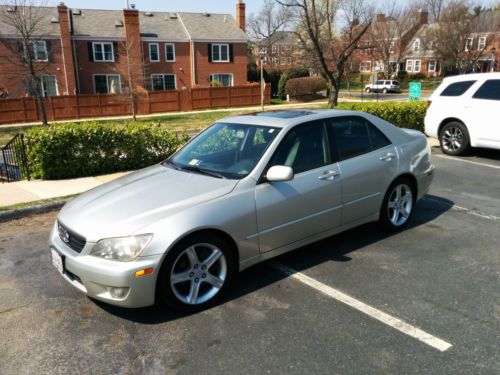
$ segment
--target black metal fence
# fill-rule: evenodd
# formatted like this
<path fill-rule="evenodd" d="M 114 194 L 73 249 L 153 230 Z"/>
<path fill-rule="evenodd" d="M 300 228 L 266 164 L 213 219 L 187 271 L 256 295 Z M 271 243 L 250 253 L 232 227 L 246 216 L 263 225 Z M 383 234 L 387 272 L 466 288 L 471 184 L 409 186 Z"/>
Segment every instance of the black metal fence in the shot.
<path fill-rule="evenodd" d="M 18 181 L 22 179 L 30 179 L 28 166 L 25 149 L 23 134 L 19 133 L 1 149 L 0 158 L 0 179 L 2 183 Z"/>

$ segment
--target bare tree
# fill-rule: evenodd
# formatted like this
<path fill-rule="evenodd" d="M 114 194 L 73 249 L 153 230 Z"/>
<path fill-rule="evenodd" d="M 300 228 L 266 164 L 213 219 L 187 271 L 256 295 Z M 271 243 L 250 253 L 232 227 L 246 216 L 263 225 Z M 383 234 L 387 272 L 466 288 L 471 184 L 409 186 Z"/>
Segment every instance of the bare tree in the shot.
<path fill-rule="evenodd" d="M 275 0 L 280 4 L 293 8 L 296 12 L 296 22 L 297 26 L 296 33 L 305 59 L 309 59 L 311 67 L 315 67 L 326 80 L 329 92 L 329 104 L 337 105 L 340 85 L 351 56 L 358 47 L 359 41 L 368 30 L 371 24 L 371 8 L 367 7 L 364 0 Z"/>
<path fill-rule="evenodd" d="M 439 59 L 445 71 L 450 71 L 462 74 L 472 71 L 477 62 L 483 55 L 485 50 L 489 43 L 491 36 L 485 36 L 485 41 L 483 46 L 473 45 L 474 36 L 478 36 L 481 30 L 490 29 L 491 32 L 499 32 L 499 24 L 482 25 L 481 14 L 476 14 L 472 12 L 467 2 L 463 0 L 453 0 L 443 11 L 441 17 L 431 36 L 435 42 L 434 49 L 436 57 Z"/>
<path fill-rule="evenodd" d="M 399 64 L 406 56 L 405 36 L 415 25 L 415 20 L 411 9 L 407 7 L 403 7 L 392 1 L 387 1 L 380 10 L 386 13 L 384 15 L 380 14 L 381 18 L 377 18 L 368 34 L 367 32 L 369 45 L 375 58 L 380 59 L 383 66 L 385 78 L 389 78 L 396 71 Z"/>
<path fill-rule="evenodd" d="M 426 0 L 424 4 L 429 12 L 432 20 L 436 22 L 440 20 L 443 9 L 447 6 L 448 1 L 446 0 Z"/>
<path fill-rule="evenodd" d="M 256 14 L 251 15 L 248 21 L 247 30 L 251 38 L 255 40 L 260 50 L 265 49 L 267 53 L 270 57 L 272 45 L 278 41 L 277 36 L 279 32 L 285 30 L 290 25 L 293 15 L 293 9 L 282 5 L 272 0 L 264 0 L 261 10 Z"/>
<path fill-rule="evenodd" d="M 20 68 L 19 74 L 26 72 L 29 90 L 35 96 L 42 122 L 45 126 L 48 122 L 45 107 L 42 99 L 43 95 L 42 89 L 41 76 L 47 70 L 50 63 L 49 53 L 54 51 L 55 46 L 52 46 L 52 51 L 47 51 L 47 45 L 44 24 L 51 22 L 48 18 L 47 8 L 44 8 L 45 2 L 40 0 L 11 0 L 4 3 L 0 9 L 0 21 L 3 25 L 3 31 L 0 31 L 0 44 L 1 42 L 9 53 L 1 58 L 8 63 Z"/>

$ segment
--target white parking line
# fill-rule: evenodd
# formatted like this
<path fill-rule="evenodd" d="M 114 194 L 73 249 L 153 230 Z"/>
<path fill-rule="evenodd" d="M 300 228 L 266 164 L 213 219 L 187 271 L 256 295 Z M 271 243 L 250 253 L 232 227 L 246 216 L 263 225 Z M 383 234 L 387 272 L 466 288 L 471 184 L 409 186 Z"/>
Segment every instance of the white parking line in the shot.
<path fill-rule="evenodd" d="M 437 199 L 431 198 L 426 196 L 422 199 L 439 204 L 445 205 L 449 207 L 453 210 L 466 213 L 474 216 L 489 220 L 498 221 L 500 222 L 500 217 L 499 217 L 492 215 L 487 215 L 476 212 L 470 209 L 445 202 L 442 201 Z"/>
<path fill-rule="evenodd" d="M 469 160 L 451 157 L 444 155 L 437 154 L 433 154 L 434 157 L 442 158 L 444 159 L 453 160 L 459 162 L 467 163 L 475 165 L 497 169 L 500 169 L 500 166 L 495 165 L 486 163 L 482 163 Z"/>
<path fill-rule="evenodd" d="M 337 300 L 375 319 L 397 330 L 422 342 L 442 352 L 448 350 L 452 345 L 422 330 L 403 321 L 366 304 L 346 294 L 324 284 L 300 272 L 294 270 L 284 265 L 277 263 L 273 263 L 274 267 L 292 278 Z"/>

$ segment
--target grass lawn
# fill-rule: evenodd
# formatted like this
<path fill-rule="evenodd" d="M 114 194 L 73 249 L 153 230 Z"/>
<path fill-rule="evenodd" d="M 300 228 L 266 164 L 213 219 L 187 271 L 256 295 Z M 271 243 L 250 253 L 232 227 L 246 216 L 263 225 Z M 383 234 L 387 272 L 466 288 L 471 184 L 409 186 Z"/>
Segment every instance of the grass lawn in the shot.
<path fill-rule="evenodd" d="M 75 194 L 66 196 L 47 199 L 15 204 L 16 205 L 4 206 L 0 206 L 0 212 L 15 210 L 38 205 L 43 205 L 56 202 L 69 200 L 70 199 L 76 196 L 78 194 Z"/>
<path fill-rule="evenodd" d="M 189 113 L 163 116 L 151 118 L 140 118 L 136 121 L 139 123 L 149 123 L 159 124 L 164 127 L 177 131 L 191 130 L 201 130 L 220 119 L 226 117 L 254 112 L 256 111 L 243 108 L 240 110 L 235 110 L 231 111 L 225 110 L 196 113 Z M 4 145 L 18 133 L 26 131 L 33 126 L 15 127 L 4 125 L 0 127 L 0 145 Z M 120 120 L 101 120 L 100 123 L 111 123 L 126 124 L 131 122 L 130 118 Z M 323 107 L 324 105 L 319 105 L 316 103 L 311 103 L 311 107 Z M 287 102 L 285 100 L 284 103 L 274 103 L 277 104 L 283 104 Z M 267 106 L 268 110 L 271 107 Z"/>

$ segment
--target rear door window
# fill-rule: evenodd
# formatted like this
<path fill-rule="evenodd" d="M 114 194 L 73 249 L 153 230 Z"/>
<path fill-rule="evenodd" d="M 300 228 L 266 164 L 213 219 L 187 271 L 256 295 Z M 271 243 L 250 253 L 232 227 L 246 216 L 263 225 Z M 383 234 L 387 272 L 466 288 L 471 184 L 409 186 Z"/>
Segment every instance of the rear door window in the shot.
<path fill-rule="evenodd" d="M 471 81 L 466 81 L 456 82 L 451 84 L 444 89 L 440 95 L 441 96 L 460 96 L 466 92 L 476 81 L 474 80 L 469 80 Z"/>
<path fill-rule="evenodd" d="M 488 80 L 482 84 L 480 88 L 474 93 L 473 98 L 479 99 L 496 100 L 500 100 L 500 79 L 491 79 L 493 80 Z"/>

